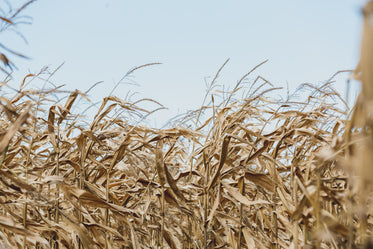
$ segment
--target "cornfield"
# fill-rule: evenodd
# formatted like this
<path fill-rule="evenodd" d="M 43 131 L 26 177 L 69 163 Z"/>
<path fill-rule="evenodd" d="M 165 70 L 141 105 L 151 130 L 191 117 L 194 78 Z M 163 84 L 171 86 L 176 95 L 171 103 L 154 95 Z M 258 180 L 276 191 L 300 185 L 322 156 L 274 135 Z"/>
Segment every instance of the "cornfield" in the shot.
<path fill-rule="evenodd" d="M 306 97 L 301 100 L 289 94 L 285 99 L 273 99 L 273 93 L 279 89 L 259 75 L 249 84 L 243 84 L 260 64 L 241 78 L 231 92 L 218 95 L 214 90 L 216 81 L 227 62 L 223 64 L 210 84 L 202 107 L 174 120 L 164 130 L 147 127 L 142 121 L 153 112 L 141 107 L 142 102 L 158 103 L 150 99 L 131 102 L 112 95 L 103 99 L 92 121 L 74 111 L 82 102 L 91 104 L 87 94 L 78 90 L 71 92 L 62 91 L 60 87 L 35 89 L 28 87 L 30 82 L 41 77 L 40 73 L 26 75 L 18 90 L 13 88 L 11 78 L 1 81 L 0 115 L 0 248 L 204 248 L 373 248 L 372 186 L 373 180 L 373 33 L 373 1 L 364 6 L 364 28 L 359 66 L 349 75 L 362 83 L 362 90 L 353 107 L 349 107 L 348 100 L 333 88 L 333 77 L 320 86 L 304 84 L 296 91 Z M 148 64 L 129 71 L 129 75 Z M 7 89 L 12 89 L 12 94 L 5 94 Z"/>

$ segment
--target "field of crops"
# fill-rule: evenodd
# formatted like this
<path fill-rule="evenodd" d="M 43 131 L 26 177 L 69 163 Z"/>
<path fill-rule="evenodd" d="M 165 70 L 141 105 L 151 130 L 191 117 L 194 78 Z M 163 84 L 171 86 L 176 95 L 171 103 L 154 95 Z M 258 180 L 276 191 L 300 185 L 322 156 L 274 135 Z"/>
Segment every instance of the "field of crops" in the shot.
<path fill-rule="evenodd" d="M 202 107 L 176 119 L 163 129 L 148 128 L 143 121 L 156 110 L 147 110 L 141 107 L 142 102 L 155 102 L 149 98 L 132 103 L 114 96 L 108 96 L 99 103 L 97 113 L 90 119 L 76 111 L 81 104 L 92 105 L 86 93 L 76 90 L 71 92 L 61 91 L 59 87 L 37 89 L 30 87 L 33 80 L 44 78 L 42 74 L 27 74 L 19 88 L 13 89 L 11 77 L 0 82 L 0 120 L 0 248 L 173 248 L 295 248 L 373 248 L 372 186 L 373 180 L 373 43 L 373 2 L 369 2 L 364 9 L 365 18 L 360 64 L 354 72 L 339 72 L 321 86 L 301 85 L 297 91 L 298 96 L 288 95 L 279 100 L 273 97 L 278 89 L 261 76 L 255 75 L 255 68 L 243 76 L 232 91 L 218 96 L 214 88 L 218 77 L 227 62 L 223 64 L 210 84 Z M 361 81 L 362 90 L 354 106 L 349 106 L 347 98 L 334 89 L 333 80 L 337 74 Z M 132 74 L 144 65 L 133 69 L 127 75 Z"/>

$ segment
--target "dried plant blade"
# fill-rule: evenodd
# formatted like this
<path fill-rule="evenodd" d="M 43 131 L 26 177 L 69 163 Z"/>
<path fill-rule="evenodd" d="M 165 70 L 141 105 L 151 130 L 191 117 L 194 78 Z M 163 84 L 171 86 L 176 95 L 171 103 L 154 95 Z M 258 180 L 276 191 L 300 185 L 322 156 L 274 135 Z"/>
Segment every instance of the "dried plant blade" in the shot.
<path fill-rule="evenodd" d="M 6 132 L 2 139 L 0 143 L 0 154 L 4 153 L 4 152 L 8 145 L 10 141 L 15 134 L 19 129 L 26 121 L 29 116 L 30 107 L 29 105 L 26 109 L 17 119 L 9 128 Z"/>
<path fill-rule="evenodd" d="M 220 172 L 225 162 L 227 156 L 228 150 L 229 145 L 231 137 L 229 136 L 225 136 L 223 142 L 221 151 L 220 156 L 219 164 L 217 169 L 214 175 L 210 181 L 207 187 L 207 193 L 213 185 L 214 185 L 218 178 L 220 174 Z"/>

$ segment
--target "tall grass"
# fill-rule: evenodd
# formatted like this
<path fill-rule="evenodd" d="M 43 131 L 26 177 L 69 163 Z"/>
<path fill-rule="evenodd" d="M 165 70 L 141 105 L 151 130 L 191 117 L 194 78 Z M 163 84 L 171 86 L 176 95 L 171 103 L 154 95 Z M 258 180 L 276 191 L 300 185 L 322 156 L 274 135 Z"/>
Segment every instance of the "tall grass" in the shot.
<path fill-rule="evenodd" d="M 87 95 L 79 90 L 68 93 L 57 88 L 36 90 L 28 87 L 27 83 L 41 75 L 28 75 L 12 96 L 4 94 L 11 84 L 6 81 L 1 82 L 0 113 L 0 248 L 327 248 L 372 248 L 372 217 L 373 139 L 372 135 L 373 29 L 371 22 L 365 21 L 361 61 L 353 76 L 362 82 L 362 91 L 354 107 L 350 110 L 345 99 L 333 88 L 333 79 L 320 86 L 304 84 L 298 90 L 304 97 L 303 101 L 289 96 L 284 100 L 273 99 L 273 92 L 278 91 L 260 75 L 246 87 L 241 83 L 255 72 L 255 68 L 241 78 L 231 92 L 223 98 L 214 92 L 215 81 L 227 62 L 218 71 L 210 86 L 202 107 L 174 121 L 177 125 L 162 129 L 149 128 L 140 121 L 153 112 L 141 108 L 138 102 L 132 103 L 111 95 L 103 99 L 96 114 L 91 122 L 73 111 L 79 100 L 89 102 Z M 370 1 L 363 10 L 366 20 L 373 15 L 373 5 Z"/>

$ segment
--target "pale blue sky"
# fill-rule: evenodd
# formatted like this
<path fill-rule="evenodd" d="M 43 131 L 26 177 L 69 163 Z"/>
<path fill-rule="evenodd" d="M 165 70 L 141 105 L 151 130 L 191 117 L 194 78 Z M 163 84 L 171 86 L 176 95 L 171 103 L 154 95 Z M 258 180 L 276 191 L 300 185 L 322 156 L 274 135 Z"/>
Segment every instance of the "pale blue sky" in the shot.
<path fill-rule="evenodd" d="M 33 17 L 33 24 L 20 29 L 28 41 L 27 45 L 18 37 L 10 34 L 1 38 L 3 43 L 32 57 L 30 61 L 15 59 L 16 65 L 21 69 L 13 75 L 19 79 L 29 71 L 35 72 L 47 64 L 54 68 L 64 62 L 65 64 L 53 79 L 56 84 L 66 84 L 68 89 L 86 90 L 97 81 L 105 81 L 90 93 L 96 99 L 108 95 L 115 84 L 128 70 L 139 65 L 158 61 L 164 64 L 139 70 L 132 79 L 142 86 L 138 87 L 124 85 L 118 88 L 114 94 L 123 98 L 128 90 L 140 92 L 137 98 L 144 97 L 154 98 L 170 109 L 156 115 L 155 125 L 159 126 L 174 115 L 200 106 L 205 92 L 205 77 L 213 75 L 228 57 L 230 62 L 222 73 L 219 83 L 231 88 L 241 76 L 265 59 L 270 60 L 256 72 L 268 79 L 276 86 L 284 86 L 288 83 L 291 89 L 295 89 L 299 84 L 304 82 L 319 83 L 326 80 L 338 70 L 353 69 L 358 60 L 362 16 L 359 9 L 365 1 L 361 0 L 291 0 L 224 1 L 196 0 L 182 1 L 160 0 L 156 1 L 92 0 L 39 0 L 28 8 L 25 13 Z M 345 78 L 341 77 L 338 87 L 345 89 Z"/>

